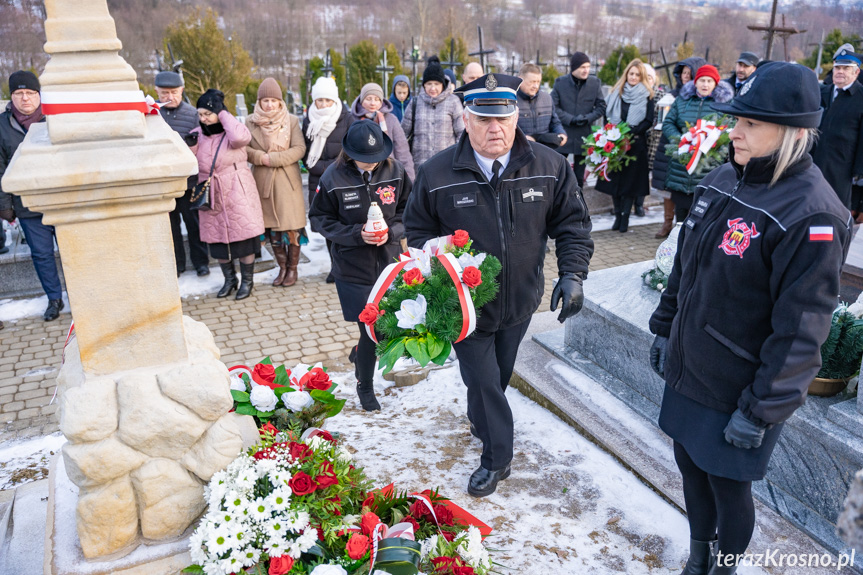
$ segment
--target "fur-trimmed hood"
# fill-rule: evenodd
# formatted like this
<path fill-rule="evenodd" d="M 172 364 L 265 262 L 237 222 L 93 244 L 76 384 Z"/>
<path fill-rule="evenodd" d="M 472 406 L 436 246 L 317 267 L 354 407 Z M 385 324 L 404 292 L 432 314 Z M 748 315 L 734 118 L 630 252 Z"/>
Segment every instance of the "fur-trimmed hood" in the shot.
<path fill-rule="evenodd" d="M 718 83 L 711 95 L 707 97 L 718 103 L 725 103 L 730 101 L 734 96 L 734 89 L 730 84 L 723 80 Z M 696 94 L 695 81 L 690 81 L 683 86 L 680 92 L 679 97 L 683 99 L 689 99 L 697 96 Z"/>

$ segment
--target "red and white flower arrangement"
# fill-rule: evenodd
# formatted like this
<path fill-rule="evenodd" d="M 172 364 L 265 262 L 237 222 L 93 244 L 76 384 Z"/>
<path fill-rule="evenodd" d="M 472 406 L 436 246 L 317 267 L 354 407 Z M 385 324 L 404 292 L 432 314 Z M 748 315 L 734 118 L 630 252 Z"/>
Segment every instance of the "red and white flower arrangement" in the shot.
<path fill-rule="evenodd" d="M 583 150 L 585 169 L 585 178 L 594 172 L 606 181 L 610 181 L 609 174 L 619 171 L 625 166 L 629 164 L 634 158 L 626 153 L 631 149 L 630 126 L 625 122 L 621 122 L 617 125 L 609 123 L 583 138 Z"/>

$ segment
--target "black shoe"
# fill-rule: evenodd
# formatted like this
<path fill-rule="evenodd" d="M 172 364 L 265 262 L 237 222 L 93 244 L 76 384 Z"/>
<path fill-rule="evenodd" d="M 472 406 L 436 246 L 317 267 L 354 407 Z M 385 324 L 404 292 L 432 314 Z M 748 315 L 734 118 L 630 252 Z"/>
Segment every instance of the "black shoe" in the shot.
<path fill-rule="evenodd" d="M 701 541 L 690 538 L 690 554 L 684 569 L 680 575 L 707 575 L 710 569 L 715 563 L 713 546 L 716 544 L 716 540 L 710 541 Z"/>
<path fill-rule="evenodd" d="M 368 412 L 375 411 L 380 411 L 381 407 L 375 396 L 373 383 L 365 383 L 357 381 L 357 394 L 363 409 Z"/>
<path fill-rule="evenodd" d="M 225 280 L 224 284 L 217 294 L 216 298 L 224 298 L 230 295 L 238 286 L 238 282 L 233 262 L 228 262 L 226 263 L 220 263 L 220 267 L 223 273 Z"/>
<path fill-rule="evenodd" d="M 622 233 L 626 233 L 628 231 L 630 214 L 623 214 L 620 219 L 619 231 Z"/>
<path fill-rule="evenodd" d="M 470 434 L 479 439 L 480 437 L 476 428 L 472 422 L 470 425 Z"/>
<path fill-rule="evenodd" d="M 491 471 L 481 467 L 474 471 L 469 480 L 468 489 L 468 493 L 474 497 L 484 497 L 493 493 L 496 489 L 498 482 L 504 480 L 510 476 L 511 470 L 511 465 L 507 464 L 504 468 L 496 471 Z"/>
<path fill-rule="evenodd" d="M 621 214 L 617 213 L 619 214 L 615 214 L 615 218 L 613 224 L 611 228 L 612 231 L 616 231 L 620 229 L 621 223 Z"/>
<path fill-rule="evenodd" d="M 210 273 L 209 267 L 206 265 L 196 266 L 196 272 L 198 277 L 201 277 L 208 276 Z"/>
<path fill-rule="evenodd" d="M 47 308 L 43 316 L 44 321 L 51 321 L 56 319 L 60 316 L 60 312 L 64 307 L 64 303 L 62 299 L 50 299 Z"/>
<path fill-rule="evenodd" d="M 241 300 L 249 297 L 252 291 L 253 287 L 254 263 L 248 264 L 240 263 L 241 279 L 240 284 L 235 300 Z"/>
<path fill-rule="evenodd" d="M 643 206 L 636 206 L 635 209 L 635 215 L 638 217 L 645 217 L 645 211 Z"/>
<path fill-rule="evenodd" d="M 349 354 L 349 361 L 353 364 L 355 364 L 357 355 L 358 347 L 356 344 L 352 349 Z"/>
<path fill-rule="evenodd" d="M 177 269 L 177 277 L 180 277 L 185 271 L 185 267 L 182 267 L 178 266 Z"/>
<path fill-rule="evenodd" d="M 329 273 L 325 281 L 329 284 L 335 283 L 335 279 L 331 272 Z"/>

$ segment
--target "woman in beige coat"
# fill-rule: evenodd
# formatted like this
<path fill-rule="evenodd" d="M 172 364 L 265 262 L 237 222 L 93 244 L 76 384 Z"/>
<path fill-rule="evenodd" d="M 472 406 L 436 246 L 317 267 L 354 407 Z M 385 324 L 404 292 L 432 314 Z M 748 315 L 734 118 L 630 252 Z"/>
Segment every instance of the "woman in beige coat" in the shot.
<path fill-rule="evenodd" d="M 306 148 L 298 117 L 288 113 L 279 85 L 274 78 L 266 78 L 259 87 L 254 113 L 249 116 L 246 123 L 251 134 L 251 141 L 246 148 L 249 163 L 253 164 L 253 173 L 260 197 L 265 225 L 280 272 L 274 282 L 273 286 L 290 286 L 296 283 L 301 243 L 307 243 L 305 228 L 306 220 L 299 161 L 303 158 Z"/>

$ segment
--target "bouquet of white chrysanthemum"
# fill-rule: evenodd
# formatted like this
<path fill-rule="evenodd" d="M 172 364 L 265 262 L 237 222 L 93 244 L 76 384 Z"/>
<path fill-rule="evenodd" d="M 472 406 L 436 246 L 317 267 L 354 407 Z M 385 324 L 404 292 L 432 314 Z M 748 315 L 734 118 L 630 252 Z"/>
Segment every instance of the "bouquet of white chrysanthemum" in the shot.
<path fill-rule="evenodd" d="M 258 459 L 244 454 L 230 464 L 226 470 L 215 474 L 205 489 L 209 510 L 190 539 L 191 556 L 195 563 L 183 572 L 211 575 L 230 575 L 258 565 L 269 566 L 269 572 L 287 573 L 303 552 L 307 551 L 317 542 L 317 531 L 309 525 L 309 513 L 291 508 L 292 489 L 289 483 L 293 476 L 292 471 L 300 466 L 287 450 L 273 450 L 271 457 Z"/>
<path fill-rule="evenodd" d="M 444 537 L 435 535 L 421 542 L 421 563 L 424 567 L 437 574 L 445 575 L 469 572 L 468 567 L 477 575 L 484 575 L 491 570 L 492 562 L 487 549 L 483 544 L 480 530 L 474 526 L 469 526 L 466 530 L 455 536 L 451 542 Z"/>

